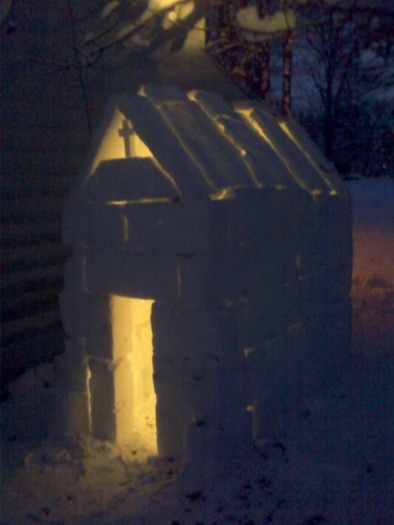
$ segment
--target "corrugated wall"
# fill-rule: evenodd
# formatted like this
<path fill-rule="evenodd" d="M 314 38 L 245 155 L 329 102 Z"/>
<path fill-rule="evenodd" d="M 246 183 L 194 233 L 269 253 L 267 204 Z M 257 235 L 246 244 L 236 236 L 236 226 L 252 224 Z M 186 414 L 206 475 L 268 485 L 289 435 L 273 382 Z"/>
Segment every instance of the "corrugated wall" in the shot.
<path fill-rule="evenodd" d="M 55 66 L 65 60 L 63 53 L 70 54 L 70 28 L 65 1 L 59 4 L 34 1 L 15 3 L 11 18 L 16 31 L 7 30 L 7 23 L 1 29 L 1 203 L 1 332 L 3 381 L 13 377 L 27 366 L 63 350 L 64 337 L 58 302 L 58 293 L 62 287 L 63 266 L 66 250 L 61 243 L 61 209 L 89 144 L 89 136 L 81 87 L 76 70 Z M 90 74 L 89 97 L 91 111 L 100 110 L 103 97 L 93 83 Z"/>

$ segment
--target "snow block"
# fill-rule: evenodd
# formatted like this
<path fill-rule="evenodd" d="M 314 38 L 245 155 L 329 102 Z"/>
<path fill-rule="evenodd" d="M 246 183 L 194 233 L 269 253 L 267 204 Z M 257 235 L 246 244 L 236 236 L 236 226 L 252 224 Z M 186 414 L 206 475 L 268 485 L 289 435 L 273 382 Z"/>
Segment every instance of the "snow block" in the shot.
<path fill-rule="evenodd" d="M 299 297 L 300 299 L 299 308 L 303 318 L 313 317 L 316 312 L 320 312 L 322 316 L 326 317 L 328 313 L 334 311 L 337 303 L 341 302 L 347 298 L 348 294 L 348 284 L 341 272 L 333 272 L 328 269 L 325 273 L 316 273 L 306 277 L 300 277 L 298 282 L 299 284 Z"/>
<path fill-rule="evenodd" d="M 288 136 L 293 143 L 307 158 L 324 184 L 329 193 L 335 193 L 339 195 L 347 195 L 348 191 L 345 184 L 341 178 L 337 176 L 334 166 L 329 162 L 325 158 L 317 146 L 313 142 L 304 129 L 294 118 L 281 118 L 279 122 L 283 132 Z"/>
<path fill-rule="evenodd" d="M 87 352 L 89 356 L 96 357 L 104 359 L 113 359 L 114 357 L 113 333 L 112 330 L 111 321 L 109 319 L 108 322 L 103 322 L 94 326 L 93 324 L 89 332 L 87 339 Z"/>
<path fill-rule="evenodd" d="M 351 231 L 351 199 L 349 194 L 331 194 L 321 193 L 313 195 L 313 206 L 314 219 L 319 229 L 330 230 L 337 231 L 335 230 Z"/>
<path fill-rule="evenodd" d="M 89 302 L 87 299 L 88 294 L 81 292 L 74 292 L 62 291 L 59 295 L 59 301 L 62 320 L 65 331 L 68 336 L 75 336 L 86 337 L 87 333 L 87 321 L 89 313 Z"/>
<path fill-rule="evenodd" d="M 127 233 L 124 248 L 133 252 L 146 253 L 154 253 L 161 254 L 167 252 L 167 244 L 172 230 L 175 229 L 175 222 L 173 219 L 175 203 L 151 203 L 149 206 L 140 204 L 125 204 L 122 208 L 122 213 L 126 223 Z"/>
<path fill-rule="evenodd" d="M 64 269 L 64 288 L 69 292 L 74 292 L 83 293 L 87 291 L 85 280 L 85 272 L 86 260 L 85 249 L 79 248 L 73 255 L 68 258 L 65 264 Z"/>
<path fill-rule="evenodd" d="M 77 221 L 78 211 L 78 207 L 75 202 L 69 202 L 65 203 L 62 209 L 62 214 L 61 235 L 63 244 L 67 246 L 73 246 L 75 241 L 75 234 Z"/>
<path fill-rule="evenodd" d="M 287 168 L 287 172 L 293 180 L 302 188 L 308 191 L 320 190 L 324 191 L 327 190 L 327 185 L 315 168 L 311 165 L 297 146 L 284 132 L 279 125 L 277 120 L 272 116 L 267 115 L 266 111 L 260 105 L 249 102 L 235 105 L 235 110 L 244 117 L 251 127 L 255 129 L 264 140 L 266 147 L 270 148 L 277 158 L 281 159 Z"/>
<path fill-rule="evenodd" d="M 132 201 L 143 201 L 159 199 L 164 199 L 173 200 L 179 197 L 174 181 L 150 158 L 129 158 L 107 161 L 103 161 L 89 179 L 83 193 L 85 200 L 101 203 Z"/>
<path fill-rule="evenodd" d="M 90 380 L 89 378 L 92 434 L 96 437 L 100 439 L 121 441 L 128 438 L 132 431 L 133 411 L 133 389 L 131 369 L 131 363 L 128 359 L 124 359 L 117 362 L 93 358 L 89 358 Z"/>
<path fill-rule="evenodd" d="M 68 404 L 67 417 L 67 421 L 66 425 L 68 433 L 76 435 L 88 435 L 90 430 L 89 419 L 89 406 L 88 395 L 85 393 L 69 390 L 67 394 Z"/>
<path fill-rule="evenodd" d="M 96 295 L 98 300 L 95 306 L 91 311 L 92 315 L 88 323 L 87 336 L 87 352 L 90 356 L 117 361 L 125 357 L 132 358 L 133 350 L 141 347 L 145 349 L 152 346 L 150 322 L 151 301 L 140 301 L 118 296 L 104 296 Z"/>
<path fill-rule="evenodd" d="M 246 346 L 254 346 L 279 335 L 291 324 L 297 319 L 298 313 L 298 308 L 295 297 L 291 298 L 285 286 L 267 286 L 262 289 L 255 290 L 253 294 L 249 296 L 246 305 L 246 321 L 245 325 L 246 335 Z"/>
<path fill-rule="evenodd" d="M 180 300 L 189 301 L 193 303 L 211 304 L 213 300 L 212 293 L 213 290 L 212 285 L 215 277 L 212 273 L 211 259 L 208 257 L 201 257 L 190 255 L 177 256 L 177 264 L 179 284 L 178 292 Z"/>
<path fill-rule="evenodd" d="M 103 251 L 89 250 L 89 256 L 86 261 L 86 289 L 92 292 L 107 294 L 113 293 L 127 297 L 144 298 L 171 299 L 178 297 L 178 277 L 175 257 L 168 255 L 134 254 L 129 252 L 107 253 Z"/>
<path fill-rule="evenodd" d="M 247 295 L 247 286 L 250 279 L 248 275 L 249 261 L 241 249 L 238 253 L 224 252 L 209 256 L 196 256 L 189 254 L 177 256 L 179 283 L 179 299 L 184 302 L 189 302 L 196 305 L 204 305 L 208 308 L 213 307 L 222 307 L 227 303 L 232 303 Z"/>
<path fill-rule="evenodd" d="M 310 375 L 312 371 L 303 349 L 298 343 L 305 340 L 302 327 L 298 327 L 270 340 L 258 347 L 248 349 L 246 360 L 246 378 L 248 404 L 252 413 L 254 438 L 258 439 L 264 436 L 274 435 L 278 436 L 285 432 L 287 426 L 291 421 L 304 398 L 309 385 L 304 383 L 310 381 Z"/>
<path fill-rule="evenodd" d="M 132 303 L 126 298 L 93 294 L 97 299 L 91 310 L 91 314 L 88 325 L 87 338 L 87 353 L 91 356 L 107 359 L 119 360 L 131 352 L 131 335 L 132 309 Z"/>
<path fill-rule="evenodd" d="M 65 350 L 64 354 L 68 388 L 74 391 L 86 394 L 87 392 L 88 371 L 87 366 L 86 338 L 82 337 L 72 337 L 65 341 Z"/>
<path fill-rule="evenodd" d="M 74 244 L 82 244 L 104 248 L 113 250 L 122 248 L 127 238 L 127 232 L 125 219 L 122 210 L 122 206 L 111 204 L 96 204 L 88 202 L 84 205 L 83 209 L 79 209 L 78 220 L 78 227 L 75 231 L 72 240 Z"/>
<path fill-rule="evenodd" d="M 201 173 L 196 165 L 186 151 L 179 136 L 168 124 L 164 116 L 143 97 L 131 95 L 122 99 L 121 104 L 121 109 L 124 114 L 133 124 L 142 140 L 154 155 L 162 168 L 168 173 L 170 173 L 182 197 L 187 199 L 192 195 L 197 195 L 203 197 L 207 191 L 211 191 L 213 187 L 210 183 L 201 177 Z M 188 179 L 185 185 L 184 173 L 188 173 Z M 152 128 L 152 122 L 156 123 Z"/>
<path fill-rule="evenodd" d="M 90 378 L 89 383 L 90 396 L 91 424 L 92 433 L 96 438 L 116 441 L 115 397 L 114 374 L 112 368 L 112 362 L 90 358 L 89 363 Z"/>
<path fill-rule="evenodd" d="M 278 186 L 282 188 L 287 187 L 292 183 L 291 178 L 289 182 L 288 179 L 285 167 L 275 155 L 271 156 L 269 150 L 264 149 L 261 151 L 247 151 L 244 157 L 244 161 L 253 178 L 256 182 L 256 187 L 273 187 Z M 263 167 L 271 166 L 272 163 L 275 167 L 276 171 L 269 169 L 264 169 Z M 280 179 L 276 174 L 282 175 Z"/>
<path fill-rule="evenodd" d="M 349 354 L 347 350 L 351 342 L 351 330 L 352 306 L 350 298 L 337 297 L 336 300 L 332 299 L 326 306 L 320 310 L 316 308 L 314 311 L 309 313 L 305 320 L 305 330 L 308 341 L 308 346 L 309 350 L 308 359 L 318 371 L 320 378 L 327 382 L 331 379 L 337 377 L 347 370 Z"/>
<path fill-rule="evenodd" d="M 187 411 L 176 405 L 177 411 L 162 409 L 160 401 L 158 402 L 156 408 L 157 438 L 158 452 L 161 457 L 171 459 L 179 462 L 183 455 L 184 447 L 184 443 L 187 426 L 190 420 L 190 413 Z"/>
<path fill-rule="evenodd" d="M 304 192 L 287 192 L 283 190 L 271 189 L 252 190 L 248 189 L 237 189 L 233 191 L 234 199 L 231 203 L 230 212 L 230 218 L 234 241 L 237 246 L 249 246 L 255 249 L 260 246 L 265 249 L 270 246 L 275 250 L 277 242 L 285 242 L 290 252 L 298 237 L 298 230 L 302 224 L 298 207 L 307 200 Z M 282 257 L 287 255 L 283 252 Z"/>
<path fill-rule="evenodd" d="M 86 350 L 89 355 L 109 359 L 117 359 L 124 356 L 128 352 L 127 348 L 131 335 L 129 324 L 134 321 L 131 310 L 132 306 L 129 300 L 102 294 L 70 292 L 63 291 L 60 295 L 60 302 L 62 317 L 66 332 L 69 336 L 85 338 Z M 116 324 L 116 338 L 114 338 L 114 324 Z"/>
<path fill-rule="evenodd" d="M 183 415 L 187 413 L 189 418 L 191 413 L 188 395 L 188 384 L 191 380 L 190 376 L 185 378 L 183 377 L 184 373 L 181 363 L 176 364 L 161 360 L 154 356 L 153 359 L 153 372 L 154 387 L 157 397 L 160 401 L 161 408 L 165 411 Z"/>
<path fill-rule="evenodd" d="M 234 149 L 218 127 L 206 112 L 202 111 L 198 104 L 189 101 L 186 96 L 181 99 L 164 101 L 154 105 L 166 121 L 171 123 L 171 128 L 190 157 L 199 160 L 196 164 L 200 172 L 200 179 L 205 180 L 207 185 L 213 190 L 217 190 L 239 183 L 249 185 L 252 181 L 250 174 L 242 160 L 242 156 Z"/>
<path fill-rule="evenodd" d="M 347 281 L 352 268 L 352 237 L 349 229 L 343 228 L 325 230 L 323 229 L 317 229 L 313 231 L 305 231 L 303 235 L 303 242 L 299 244 L 297 252 L 297 272 L 299 276 L 306 277 L 311 274 L 328 272 L 329 274 L 338 270 L 345 272 Z"/>
<path fill-rule="evenodd" d="M 206 256 L 227 248 L 225 235 L 227 231 L 228 219 L 223 203 L 219 201 L 204 201 L 196 203 L 190 203 L 182 201 L 167 203 L 152 203 L 148 206 L 139 204 L 125 204 L 122 208 L 122 214 L 125 219 L 127 227 L 127 238 L 124 249 L 136 252 L 165 254 L 196 255 Z"/>
<path fill-rule="evenodd" d="M 215 93 L 208 92 L 201 90 L 197 90 L 188 92 L 188 99 L 197 103 L 204 112 L 206 112 L 209 117 L 215 121 L 219 120 L 221 118 L 225 118 L 240 123 L 242 122 L 241 117 L 227 104 L 223 98 Z"/>
<path fill-rule="evenodd" d="M 110 297 L 106 295 L 87 293 L 89 292 L 78 292 L 63 290 L 59 295 L 59 300 L 63 323 L 67 335 L 72 336 L 87 337 L 92 327 L 105 315 L 102 311 L 106 312 Z"/>
<path fill-rule="evenodd" d="M 152 305 L 152 317 L 153 347 L 154 355 L 163 358 L 182 360 L 190 359 L 194 356 L 211 356 L 221 362 L 238 363 L 245 336 L 244 331 L 244 303 L 230 305 L 222 309 L 206 309 L 202 306 L 186 305 L 180 302 L 168 303 L 157 301 Z"/>
<path fill-rule="evenodd" d="M 171 230 L 168 235 L 168 247 L 180 255 L 216 256 L 218 254 L 227 249 L 228 231 L 228 215 L 226 202 L 222 201 L 201 201 L 197 203 L 187 203 L 183 201 L 179 201 L 173 205 L 174 214 L 172 219 Z"/>

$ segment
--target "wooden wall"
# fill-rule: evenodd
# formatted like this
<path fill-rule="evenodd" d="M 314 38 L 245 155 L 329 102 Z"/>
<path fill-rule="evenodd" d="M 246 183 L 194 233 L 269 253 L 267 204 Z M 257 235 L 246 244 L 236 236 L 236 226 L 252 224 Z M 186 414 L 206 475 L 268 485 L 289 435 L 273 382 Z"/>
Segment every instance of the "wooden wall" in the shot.
<path fill-rule="evenodd" d="M 70 55 L 70 29 L 65 8 L 67 2 L 51 3 L 34 0 L 29 2 L 15 2 L 10 19 L 15 26 L 14 31 L 5 23 L 1 30 L 0 56 L 1 70 L 1 105 L 0 128 L 1 150 L 1 333 L 3 382 L 13 377 L 27 366 L 63 350 L 64 336 L 58 307 L 58 293 L 62 286 L 63 264 L 67 249 L 61 245 L 61 209 L 88 146 L 89 136 L 84 103 L 77 71 L 58 66 Z M 100 86 L 92 89 L 92 74 L 86 78 L 92 116 L 100 110 L 104 96 Z"/>

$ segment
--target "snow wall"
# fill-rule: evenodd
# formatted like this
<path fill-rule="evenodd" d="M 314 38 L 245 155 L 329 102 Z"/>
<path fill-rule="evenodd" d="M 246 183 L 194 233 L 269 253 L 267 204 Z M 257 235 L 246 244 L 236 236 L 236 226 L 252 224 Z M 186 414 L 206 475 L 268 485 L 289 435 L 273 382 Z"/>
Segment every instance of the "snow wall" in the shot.
<path fill-rule="evenodd" d="M 199 91 L 186 93 L 174 87 L 147 85 L 136 95 L 123 94 L 112 97 L 63 213 L 63 241 L 74 249 L 65 267 L 65 283 L 61 298 L 62 319 L 68 336 L 66 352 L 67 402 L 64 425 L 67 432 L 92 434 L 98 438 L 129 442 L 147 435 L 142 426 L 151 428 L 152 451 L 192 466 L 202 462 L 202 457 L 230 458 L 265 435 L 281 433 L 307 400 L 316 395 L 321 385 L 343 369 L 349 351 L 351 327 L 350 289 L 352 260 L 351 207 L 347 189 L 301 127 L 291 119 L 276 118 L 266 106 L 246 100 L 231 107 L 215 94 Z"/>

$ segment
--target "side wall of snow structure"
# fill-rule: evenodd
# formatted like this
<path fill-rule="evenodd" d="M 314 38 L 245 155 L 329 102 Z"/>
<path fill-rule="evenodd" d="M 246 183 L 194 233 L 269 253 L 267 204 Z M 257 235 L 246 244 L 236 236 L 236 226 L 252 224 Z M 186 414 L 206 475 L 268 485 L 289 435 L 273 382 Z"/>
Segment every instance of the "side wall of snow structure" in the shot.
<path fill-rule="evenodd" d="M 154 368 L 154 383 L 157 396 L 157 424 L 159 453 L 166 457 L 183 458 L 186 436 L 191 432 L 190 427 L 195 427 L 193 434 L 209 435 L 214 442 L 226 439 L 233 452 L 242 443 L 246 442 L 246 437 L 251 428 L 245 421 L 247 417 L 245 392 L 244 361 L 242 350 L 243 335 L 241 331 L 242 305 L 231 305 L 221 308 L 179 302 L 155 302 L 152 311 L 153 350 Z"/>
<path fill-rule="evenodd" d="M 253 417 L 253 431 L 255 438 L 272 433 L 281 434 L 293 417 L 297 417 L 326 382 L 337 376 L 346 363 L 351 327 L 351 306 L 349 297 L 351 278 L 351 258 L 352 252 L 350 202 L 347 195 L 311 194 L 307 192 L 272 192 L 271 205 L 276 208 L 271 215 L 271 220 L 262 216 L 261 206 L 257 208 L 260 219 L 255 215 L 252 228 L 247 232 L 249 242 L 259 247 L 252 253 L 257 262 L 255 274 L 252 265 L 246 273 L 254 284 L 247 296 L 246 307 L 246 372 L 247 398 Z M 238 223 L 247 225 L 248 221 L 239 219 Z M 273 221 L 278 221 L 274 228 Z M 260 273 L 258 269 L 266 269 Z"/>

